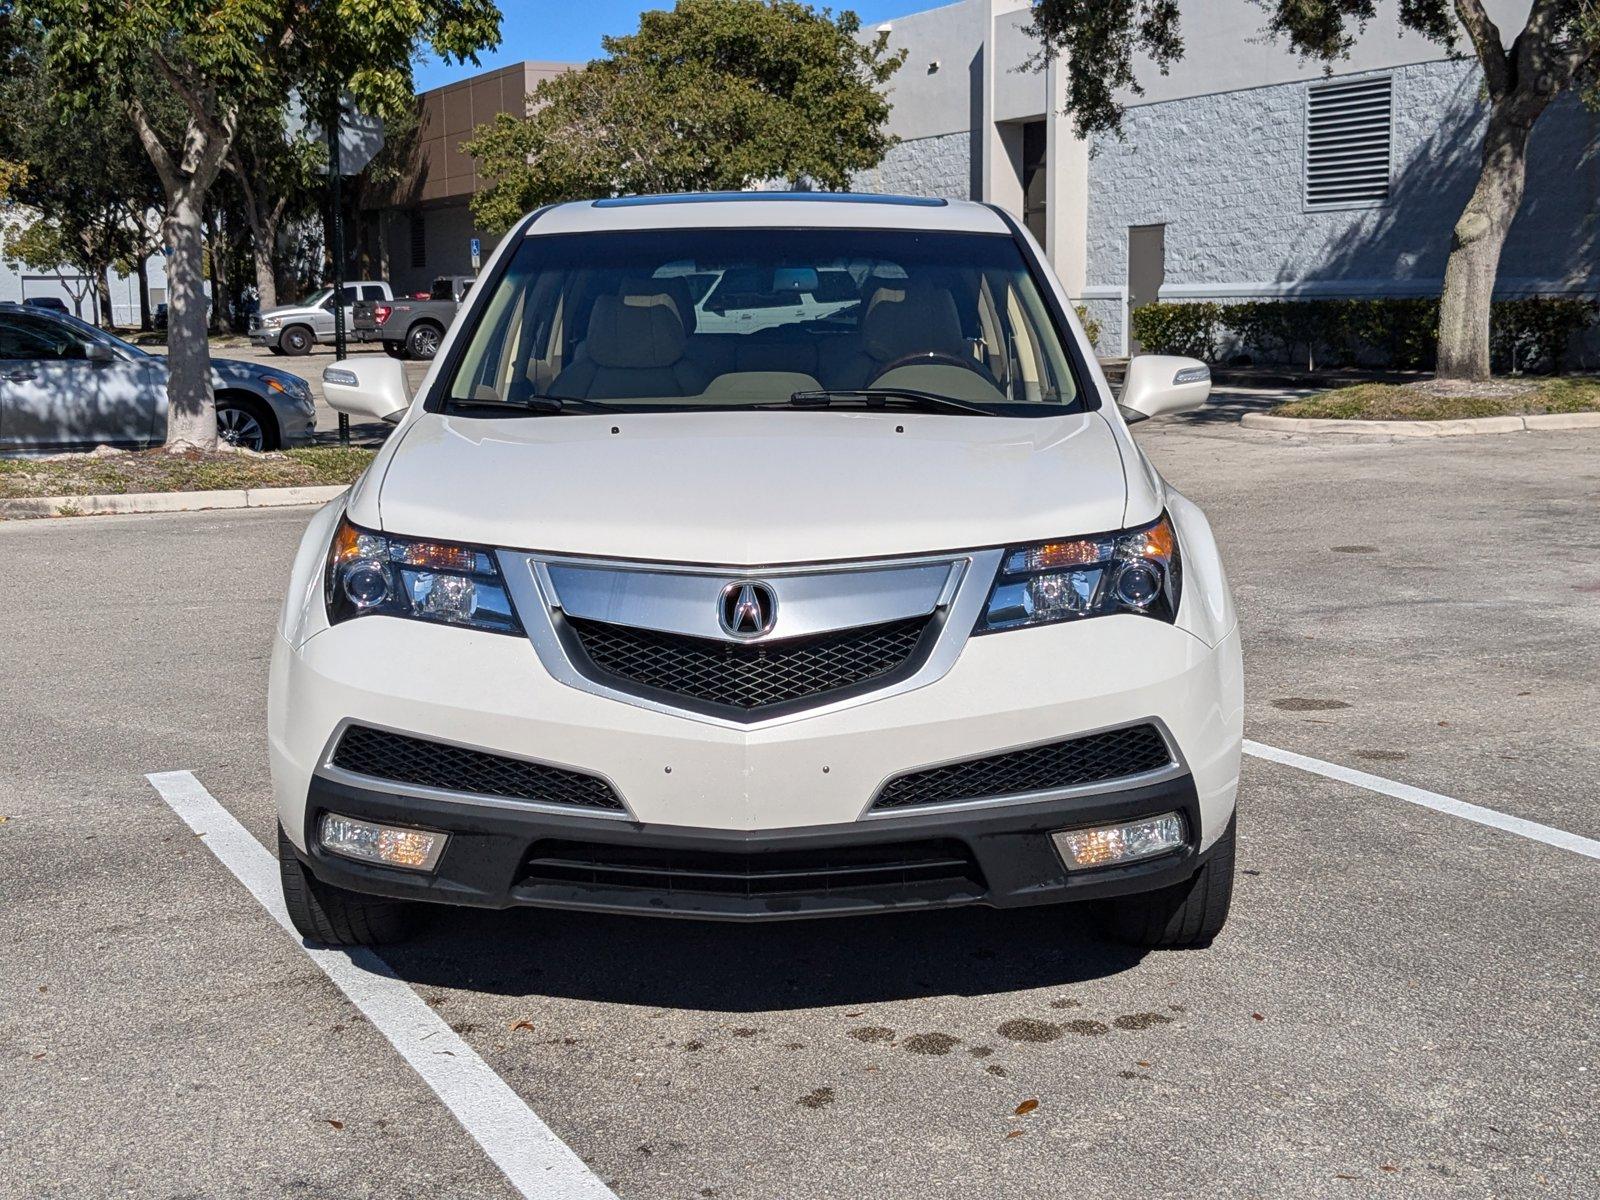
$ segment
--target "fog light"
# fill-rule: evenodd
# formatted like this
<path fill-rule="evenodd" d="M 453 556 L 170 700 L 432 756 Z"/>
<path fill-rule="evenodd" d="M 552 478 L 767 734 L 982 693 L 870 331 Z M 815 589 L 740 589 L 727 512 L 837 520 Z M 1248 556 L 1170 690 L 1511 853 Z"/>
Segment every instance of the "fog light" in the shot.
<path fill-rule="evenodd" d="M 1178 849 L 1185 844 L 1185 829 L 1182 815 L 1175 812 L 1116 825 L 1056 832 L 1051 836 L 1064 862 L 1070 867 L 1088 868 L 1126 863 L 1153 857 Z"/>
<path fill-rule="evenodd" d="M 435 866 L 448 839 L 448 834 L 410 828 L 385 826 L 330 813 L 322 817 L 319 843 L 329 852 L 354 859 L 427 872 Z"/>

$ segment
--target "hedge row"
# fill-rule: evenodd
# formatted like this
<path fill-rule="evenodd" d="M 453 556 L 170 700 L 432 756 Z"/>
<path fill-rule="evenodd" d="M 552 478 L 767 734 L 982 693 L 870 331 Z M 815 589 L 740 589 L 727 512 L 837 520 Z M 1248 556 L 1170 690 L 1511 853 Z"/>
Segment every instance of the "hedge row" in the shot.
<path fill-rule="evenodd" d="M 1386 298 L 1365 300 L 1298 300 L 1233 302 L 1155 303 L 1133 311 L 1131 332 L 1147 352 L 1185 355 L 1215 362 L 1226 346 L 1232 361 L 1303 363 L 1310 367 L 1360 365 L 1405 369 L 1432 369 L 1435 360 L 1439 300 Z M 1496 371 L 1553 372 L 1559 367 L 1570 339 L 1596 320 L 1600 304 L 1567 296 L 1494 301 L 1491 316 L 1491 353 Z"/>

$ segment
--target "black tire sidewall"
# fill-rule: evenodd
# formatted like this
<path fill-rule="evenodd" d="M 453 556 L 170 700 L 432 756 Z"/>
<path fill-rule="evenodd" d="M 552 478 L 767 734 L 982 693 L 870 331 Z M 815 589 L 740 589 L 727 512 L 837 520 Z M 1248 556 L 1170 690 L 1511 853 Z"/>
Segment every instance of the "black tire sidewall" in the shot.
<path fill-rule="evenodd" d="M 303 326 L 292 326 L 283 331 L 279 338 L 281 352 L 290 356 L 301 356 L 309 353 L 315 341 L 314 335 Z"/>
<path fill-rule="evenodd" d="M 442 338 L 442 331 L 432 324 L 424 323 L 414 327 L 407 333 L 405 346 L 408 356 L 425 361 L 431 360 L 437 352 L 439 343 Z M 419 338 L 431 335 L 433 342 L 433 351 L 425 353 L 419 343 Z"/>

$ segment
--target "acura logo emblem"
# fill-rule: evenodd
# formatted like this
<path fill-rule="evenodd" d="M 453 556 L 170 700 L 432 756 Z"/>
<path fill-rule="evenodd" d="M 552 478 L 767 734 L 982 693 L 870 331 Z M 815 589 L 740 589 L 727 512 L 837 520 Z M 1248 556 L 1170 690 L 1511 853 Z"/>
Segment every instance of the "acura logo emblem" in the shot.
<path fill-rule="evenodd" d="M 730 583 L 721 592 L 718 609 L 719 621 L 722 630 L 731 637 L 746 639 L 758 637 L 770 632 L 775 624 L 777 603 L 772 587 L 764 583 L 747 581 Z"/>

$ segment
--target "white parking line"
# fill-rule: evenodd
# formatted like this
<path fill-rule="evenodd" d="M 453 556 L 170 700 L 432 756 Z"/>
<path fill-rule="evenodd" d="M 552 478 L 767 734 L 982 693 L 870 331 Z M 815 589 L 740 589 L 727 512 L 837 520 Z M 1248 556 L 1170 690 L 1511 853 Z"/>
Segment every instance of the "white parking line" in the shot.
<path fill-rule="evenodd" d="M 523 1197 L 546 1200 L 616 1200 L 615 1196 L 527 1105 L 379 956 L 367 949 L 339 951 L 301 945 L 305 952 L 377 1028 L 437 1095 Z M 282 902 L 276 859 L 187 771 L 146 775 L 162 799 L 181 817 L 281 927 L 300 943 Z"/>
<path fill-rule="evenodd" d="M 1487 826 L 1495 828 L 1594 859 L 1600 859 L 1600 841 L 1395 781 L 1245 739 L 1243 750 L 1253 756 L 1295 768 Z"/>

